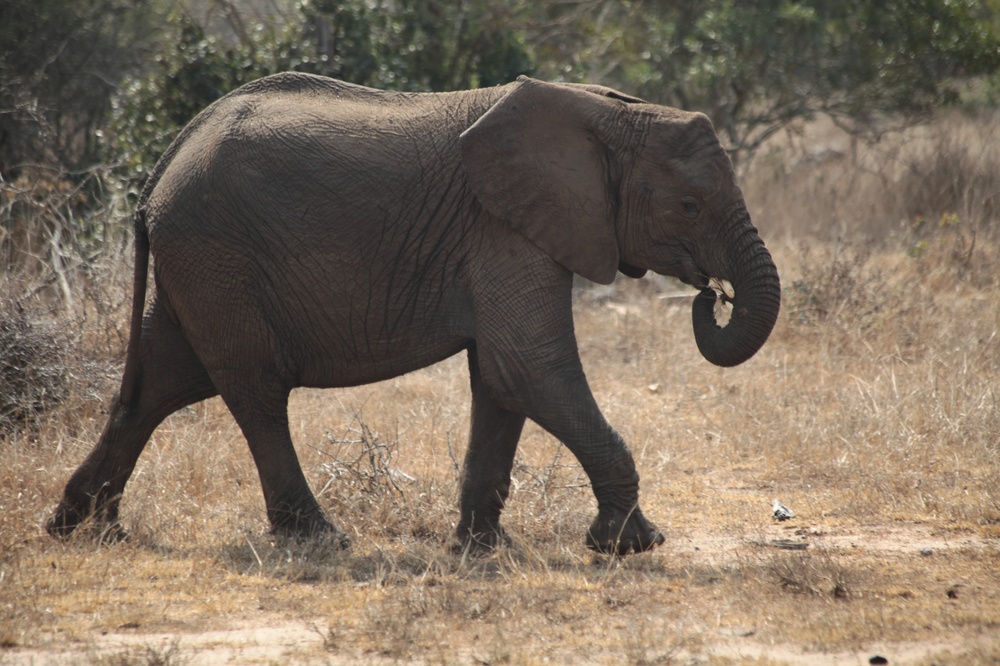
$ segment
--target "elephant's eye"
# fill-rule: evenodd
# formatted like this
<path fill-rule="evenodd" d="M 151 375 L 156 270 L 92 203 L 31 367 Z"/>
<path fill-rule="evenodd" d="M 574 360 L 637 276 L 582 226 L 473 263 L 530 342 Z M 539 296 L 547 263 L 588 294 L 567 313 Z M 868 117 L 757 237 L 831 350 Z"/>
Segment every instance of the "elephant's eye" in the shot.
<path fill-rule="evenodd" d="M 682 209 L 685 215 L 693 217 L 701 211 L 697 200 L 692 197 L 686 197 L 681 200 Z"/>

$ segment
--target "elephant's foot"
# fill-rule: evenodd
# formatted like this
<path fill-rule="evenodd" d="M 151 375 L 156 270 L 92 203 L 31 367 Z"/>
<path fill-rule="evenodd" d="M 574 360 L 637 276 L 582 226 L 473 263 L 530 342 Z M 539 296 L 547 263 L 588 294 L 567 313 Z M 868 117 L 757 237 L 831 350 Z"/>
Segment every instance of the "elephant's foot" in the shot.
<path fill-rule="evenodd" d="M 128 540 L 128 536 L 118 519 L 118 500 L 120 495 L 109 498 L 105 487 L 92 495 L 68 491 L 46 524 L 46 531 L 53 537 L 64 539 L 69 538 L 79 527 L 84 526 L 86 534 L 103 544 L 116 543 Z"/>
<path fill-rule="evenodd" d="M 278 512 L 271 522 L 271 533 L 280 538 L 296 540 L 305 540 L 320 539 L 330 543 L 334 548 L 343 550 L 350 547 L 351 541 L 348 535 L 341 529 L 325 517 L 317 506 L 315 509 L 301 512 L 287 511 Z"/>
<path fill-rule="evenodd" d="M 499 547 L 510 547 L 514 543 L 498 522 L 492 522 L 488 525 L 477 524 L 474 527 L 463 522 L 456 531 L 457 542 L 452 547 L 452 551 L 457 554 L 467 553 L 474 556 L 480 556 L 487 555 Z"/>
<path fill-rule="evenodd" d="M 46 530 L 54 538 L 67 539 L 79 529 L 81 533 L 102 545 L 106 545 L 124 542 L 129 540 L 129 535 L 117 518 L 109 519 L 103 515 L 99 517 L 95 514 L 93 520 L 88 520 L 89 515 L 82 515 L 79 512 L 60 506 L 46 524 Z"/>
<path fill-rule="evenodd" d="M 664 535 L 642 515 L 640 508 L 636 507 L 629 512 L 612 515 L 601 512 L 594 521 L 587 533 L 587 546 L 597 552 L 621 556 L 649 550 L 665 541 Z"/>
<path fill-rule="evenodd" d="M 46 529 L 49 535 L 58 538 L 68 538 L 89 515 L 89 511 L 82 511 L 77 507 L 63 500 L 57 507 L 53 514 L 46 523 Z"/>
<path fill-rule="evenodd" d="M 93 532 L 96 541 L 102 545 L 109 545 L 127 542 L 131 539 L 128 531 L 124 529 L 121 523 L 117 521 L 109 523 L 95 523 L 93 526 Z M 86 531 L 90 534 L 90 529 Z"/>
<path fill-rule="evenodd" d="M 304 530 L 299 531 L 279 530 L 271 529 L 277 543 L 285 546 L 298 547 L 305 546 L 323 551 L 343 551 L 349 549 L 352 544 L 350 537 L 342 530 L 331 523 L 327 523 L 327 527 L 322 529 Z"/>

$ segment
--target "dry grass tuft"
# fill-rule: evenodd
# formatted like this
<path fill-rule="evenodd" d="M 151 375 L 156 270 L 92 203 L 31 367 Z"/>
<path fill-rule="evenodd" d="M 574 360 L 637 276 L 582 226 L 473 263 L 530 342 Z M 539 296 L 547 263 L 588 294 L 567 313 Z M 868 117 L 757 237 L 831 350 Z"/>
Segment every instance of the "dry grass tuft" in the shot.
<path fill-rule="evenodd" d="M 99 653 L 92 656 L 89 662 L 95 666 L 182 666 L 191 662 L 190 655 L 185 655 L 175 640 L 164 648 L 149 645 L 139 648 L 106 654 Z"/>
<path fill-rule="evenodd" d="M 828 596 L 838 599 L 845 599 L 863 594 L 865 586 L 856 569 L 841 565 L 834 558 L 823 552 L 811 553 L 777 551 L 766 563 L 765 570 L 782 590 L 794 593 L 814 595 L 819 597 Z"/>
<path fill-rule="evenodd" d="M 242 435 L 218 398 L 180 411 L 159 427 L 140 460 L 121 507 L 131 542 L 103 548 L 84 536 L 53 542 L 40 529 L 68 475 L 93 445 L 103 425 L 102 406 L 117 382 L 128 292 L 128 271 L 72 275 L 74 306 L 68 313 L 45 308 L 46 290 L 31 295 L 30 329 L 4 317 L 4 326 L 33 335 L 54 330 L 57 347 L 31 362 L 32 373 L 49 366 L 65 381 L 60 403 L 34 412 L 30 434 L 6 431 L 0 441 L 0 659 L 9 663 L 70 659 L 84 663 L 340 662 L 575 663 L 862 663 L 877 651 L 896 663 L 991 663 L 1000 651 L 1000 448 L 1000 260 L 994 192 L 1000 142 L 970 145 L 970 138 L 996 131 L 995 123 L 958 116 L 875 147 L 842 145 L 829 128 L 809 128 L 811 144 L 789 142 L 752 164 L 746 189 L 755 217 L 776 257 L 785 288 L 782 314 L 771 340 L 751 362 L 729 371 L 709 366 L 697 356 L 690 329 L 689 302 L 669 280 L 618 281 L 610 290 L 580 290 L 574 312 L 582 356 L 598 401 L 638 458 L 644 512 L 668 534 L 667 544 L 652 553 L 624 559 L 597 557 L 583 547 L 583 535 L 596 509 L 586 478 L 570 454 L 542 430 L 529 423 L 517 455 L 505 525 L 517 543 L 481 559 L 453 554 L 450 547 L 457 516 L 458 472 L 468 432 L 470 394 L 463 356 L 389 382 L 337 391 L 297 390 L 288 407 L 293 439 L 318 500 L 354 541 L 350 551 L 338 551 L 322 540 L 282 541 L 269 536 L 257 475 Z M 769 518 L 774 496 L 795 510 L 796 518 L 780 525 Z M 816 159 L 802 147 L 822 144 L 841 152 Z"/>
<path fill-rule="evenodd" d="M 23 430 L 42 414 L 56 407 L 66 396 L 68 389 L 64 370 L 66 358 L 71 350 L 71 343 L 67 336 L 52 325 L 31 320 L 23 308 L 17 302 L 0 303 L 0 410 L 0 433 L 11 434 Z"/>

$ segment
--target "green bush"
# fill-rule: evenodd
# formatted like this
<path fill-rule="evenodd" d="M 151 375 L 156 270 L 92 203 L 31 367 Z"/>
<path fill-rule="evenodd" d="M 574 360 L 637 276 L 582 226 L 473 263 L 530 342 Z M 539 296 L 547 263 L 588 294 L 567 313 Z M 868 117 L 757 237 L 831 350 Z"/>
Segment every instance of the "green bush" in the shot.
<path fill-rule="evenodd" d="M 110 125 L 109 159 L 123 167 L 134 186 L 143 182 L 176 133 L 196 114 L 224 94 L 252 80 L 280 71 L 299 71 L 330 76 L 359 84 L 406 91 L 441 91 L 504 83 L 533 68 L 521 34 L 502 25 L 503 3 L 493 0 L 474 2 L 455 0 L 407 0 L 370 2 L 363 0 L 305 0 L 282 26 L 259 26 L 237 32 L 236 40 L 228 41 L 210 35 L 186 14 L 173 14 L 166 24 L 173 48 L 158 55 L 151 71 L 127 80 L 116 97 Z"/>
<path fill-rule="evenodd" d="M 539 61 L 553 63 L 560 75 L 618 86 L 653 101 L 707 113 L 736 156 L 752 154 L 767 138 L 801 120 L 828 113 L 856 132 L 876 137 L 887 128 L 924 117 L 945 105 L 959 101 L 962 83 L 976 77 L 994 75 L 1000 67 L 999 2 L 975 0 L 765 0 L 754 2 L 711 0 L 681 3 L 609 0 L 595 3 L 602 11 L 579 12 L 574 3 L 555 3 L 543 10 L 549 26 L 569 21 L 576 29 L 556 31 L 537 47 Z"/>
<path fill-rule="evenodd" d="M 14 180 L 25 165 L 39 165 L 72 171 L 89 167 L 99 158 L 98 135 L 108 112 L 110 99 L 122 77 L 140 70 L 149 47 L 156 44 L 153 34 L 159 15 L 152 3 L 137 3 L 131 0 L 5 0 L 0 3 L 0 178 L 7 182 Z"/>
<path fill-rule="evenodd" d="M 121 169 L 134 188 L 142 183 L 178 131 L 201 110 L 226 93 L 250 81 L 278 71 L 298 68 L 305 58 L 292 44 L 290 30 L 279 31 L 258 25 L 238 43 L 228 43 L 209 35 L 186 14 L 178 13 L 170 16 L 166 27 L 173 35 L 173 48 L 157 55 L 150 71 L 125 80 L 113 102 L 113 109 L 109 124 L 108 158 Z"/>

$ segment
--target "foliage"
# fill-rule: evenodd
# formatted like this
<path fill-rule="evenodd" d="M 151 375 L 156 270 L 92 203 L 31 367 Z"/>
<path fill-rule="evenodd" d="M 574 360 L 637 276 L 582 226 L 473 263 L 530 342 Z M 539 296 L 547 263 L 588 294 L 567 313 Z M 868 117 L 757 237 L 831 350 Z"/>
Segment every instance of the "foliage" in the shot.
<path fill-rule="evenodd" d="M 519 35 L 502 26 L 507 11 L 499 1 L 437 0 L 304 0 L 282 27 L 258 25 L 251 30 L 237 29 L 235 41 L 209 35 L 186 14 L 173 14 L 167 24 L 168 30 L 176 33 L 176 48 L 158 55 L 152 72 L 129 80 L 116 98 L 113 120 L 113 155 L 122 156 L 132 178 L 143 181 L 176 132 L 202 109 L 227 92 L 247 82 L 279 71 L 298 71 L 327 75 L 360 84 L 407 91 L 427 90 L 440 91 L 499 84 L 531 70 L 530 59 Z"/>
<path fill-rule="evenodd" d="M 64 333 L 52 326 L 47 327 L 31 320 L 22 306 L 14 301 L 0 301 L 0 436 L 9 435 L 22 429 L 39 415 L 58 405 L 67 394 L 67 378 L 63 361 L 70 345 Z"/>
<path fill-rule="evenodd" d="M 154 35 L 159 14 L 154 3 L 138 3 L 131 0 L 6 0 L 0 4 L 0 270 L 24 279 L 36 276 L 39 265 L 51 272 L 45 283 L 58 286 L 67 301 L 74 271 L 87 267 L 113 236 L 108 224 L 117 217 L 114 189 L 105 178 L 107 169 L 97 164 L 102 158 L 100 140 L 112 96 L 123 76 L 139 70 L 151 51 L 159 48 Z"/>
<path fill-rule="evenodd" d="M 63 169 L 74 170 L 93 163 L 98 156 L 97 138 L 109 107 L 109 100 L 123 75 L 139 70 L 145 56 L 145 48 L 156 45 L 151 35 L 158 20 L 158 13 L 129 0 L 5 0 L 0 6 L 0 176 L 7 181 L 12 180 L 24 164 L 39 163 Z"/>
<path fill-rule="evenodd" d="M 735 153 L 752 153 L 767 138 L 794 121 L 823 112 L 850 124 L 850 130 L 878 134 L 886 122 L 922 118 L 935 108 L 957 101 L 960 81 L 1000 69 L 1000 40 L 996 33 L 997 11 L 968 0 L 895 0 L 877 3 L 866 0 L 760 0 L 752 3 L 721 0 L 662 3 L 651 0 L 594 0 L 547 11 L 548 33 L 538 60 L 567 63 L 564 68 L 550 70 L 575 79 L 596 79 L 659 102 L 708 113 Z"/>
<path fill-rule="evenodd" d="M 109 146 L 110 157 L 125 168 L 126 176 L 136 183 L 142 183 L 179 129 L 204 108 L 229 91 L 245 83 L 278 71 L 308 67 L 308 58 L 296 44 L 291 28 L 280 29 L 259 25 L 241 34 L 238 42 L 229 42 L 206 34 L 205 29 L 183 12 L 170 15 L 166 25 L 174 47 L 158 54 L 150 72 L 127 79 L 114 99 Z"/>
<path fill-rule="evenodd" d="M 939 106 L 957 101 L 960 81 L 1000 70 L 1000 41 L 996 35 L 998 2 L 977 3 L 972 0 L 892 0 L 888 2 L 815 0 L 692 0 L 675 4 L 646 0 L 581 0 L 570 3 L 501 2 L 497 0 L 302 0 L 278 22 L 244 27 L 234 2 L 218 1 L 233 33 L 224 39 L 181 12 L 169 17 L 156 40 L 150 33 L 164 19 L 155 2 L 138 5 L 130 0 L 11 0 L 0 7 L 0 55 L 0 173 L 49 151 L 48 160 L 76 168 L 96 157 L 96 142 L 113 94 L 117 100 L 109 155 L 129 157 L 126 166 L 141 177 L 177 129 L 216 97 L 249 80 L 280 70 L 309 71 L 388 89 L 439 91 L 497 84 L 537 69 L 544 78 L 601 82 L 657 101 L 708 113 L 736 153 L 750 153 L 777 130 L 820 112 L 832 114 L 858 131 L 878 131 L 887 119 L 921 117 Z"/>
<path fill-rule="evenodd" d="M 531 72 L 533 68 L 523 32 L 517 29 L 519 15 L 509 4 L 494 0 L 330 0 L 306 1 L 300 8 L 308 28 L 306 32 L 323 65 L 319 72 L 361 84 L 408 91 L 448 91 L 506 83 L 520 74 Z"/>

